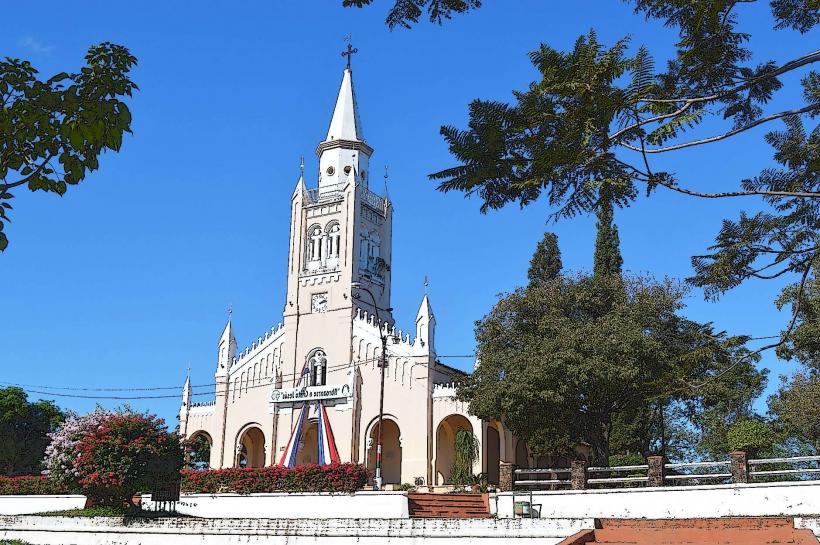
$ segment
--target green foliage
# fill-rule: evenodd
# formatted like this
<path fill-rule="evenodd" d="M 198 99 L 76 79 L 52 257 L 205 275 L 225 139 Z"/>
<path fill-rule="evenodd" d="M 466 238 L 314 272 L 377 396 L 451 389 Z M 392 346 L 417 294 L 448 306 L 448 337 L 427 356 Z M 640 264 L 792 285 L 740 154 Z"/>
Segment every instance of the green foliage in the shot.
<path fill-rule="evenodd" d="M 592 279 L 590 275 L 575 275 L 517 290 L 499 300 L 491 312 L 475 325 L 481 364 L 461 385 L 458 396 L 470 403 L 470 412 L 485 420 L 499 419 L 540 456 L 574 455 L 573 448 L 580 440 L 592 444 L 597 464 L 609 459 L 611 433 L 619 415 L 635 415 L 655 399 L 681 399 L 691 395 L 689 385 L 725 370 L 743 350 L 736 339 L 680 316 L 683 289 L 677 284 L 638 277 Z M 755 372 L 750 363 L 737 366 Z M 702 397 L 692 403 L 703 404 Z"/>
<path fill-rule="evenodd" d="M 557 237 L 554 233 L 545 233 L 544 237 L 538 244 L 530 262 L 530 266 L 528 272 L 528 278 L 530 283 L 534 283 L 552 280 L 556 278 L 561 272 L 562 266 L 560 250 L 558 246 Z"/>
<path fill-rule="evenodd" d="M 61 517 L 76 518 L 95 518 L 99 517 L 153 519 L 171 517 L 182 517 L 186 516 L 174 512 L 162 511 L 152 511 L 144 510 L 139 507 L 135 506 L 126 507 L 122 506 L 96 506 L 86 508 L 38 513 L 37 516 Z"/>
<path fill-rule="evenodd" d="M 802 294 L 799 293 L 800 284 L 788 286 L 777 301 L 778 308 L 782 308 L 787 305 L 791 306 L 796 318 L 794 327 L 790 335 L 786 336 L 786 342 L 777 349 L 778 356 L 784 359 L 795 359 L 804 365 L 813 372 L 820 372 L 820 278 L 815 274 L 808 278 L 803 288 Z M 799 305 L 795 304 L 799 301 Z"/>
<path fill-rule="evenodd" d="M 368 470 L 362 465 L 350 463 L 325 465 L 311 464 L 289 468 L 281 466 L 271 466 L 260 468 L 233 468 L 217 470 L 197 471 L 183 470 L 182 475 L 182 490 L 186 492 L 211 494 L 225 492 L 232 492 L 242 494 L 280 492 L 339 492 L 352 493 L 365 487 L 368 480 Z"/>
<path fill-rule="evenodd" d="M 45 80 L 38 79 L 38 72 L 28 61 L 10 58 L 0 61 L 0 210 L 0 252 L 8 246 L 8 240 L 2 229 L 9 220 L 10 201 L 14 196 L 11 190 L 24 185 L 31 191 L 44 191 L 63 195 L 69 187 L 83 181 L 88 172 L 98 169 L 100 154 L 108 150 L 119 151 L 124 133 L 131 133 L 131 114 L 122 97 L 131 95 L 137 87 L 129 78 L 129 71 L 137 61 L 125 47 L 106 42 L 89 48 L 85 58 L 86 66 L 76 73 L 61 72 Z"/>
<path fill-rule="evenodd" d="M 479 452 L 479 445 L 477 437 L 471 432 L 464 429 L 458 429 L 455 436 L 455 458 L 451 470 L 449 482 L 446 484 L 459 485 L 469 485 L 474 483 L 472 470 L 474 463 L 478 460 Z"/>
<path fill-rule="evenodd" d="M 612 276 L 616 277 L 621 275 L 623 260 L 621 256 L 618 230 L 613 221 L 613 210 L 611 202 L 604 196 L 605 200 L 598 209 L 598 217 L 595 246 L 593 275 L 597 277 Z"/>
<path fill-rule="evenodd" d="M 726 220 L 708 253 L 692 258 L 696 274 L 690 281 L 713 298 L 750 278 L 772 279 L 795 273 L 805 279 L 819 260 L 817 233 L 820 229 L 820 127 L 804 128 L 803 122 L 820 114 L 820 74 L 810 67 L 820 61 L 817 50 L 787 62 L 765 61 L 755 65 L 750 62 L 765 53 L 750 50 L 751 36 L 738 27 L 744 3 L 721 0 L 634 0 L 635 12 L 679 31 L 675 54 L 662 71 L 656 70 L 650 50 L 642 45 L 631 55 L 626 37 L 607 48 L 592 31 L 578 38 L 573 48 L 563 52 L 543 43 L 529 56 L 540 76 L 524 90 L 514 91 L 512 102 L 473 100 L 466 130 L 444 125 L 440 131 L 458 164 L 430 175 L 441 191 L 459 191 L 480 197 L 482 213 L 514 202 L 523 207 L 544 196 L 553 210 L 552 218 L 571 217 L 580 213 L 601 212 L 601 207 L 629 205 L 643 190 L 649 195 L 659 187 L 698 197 L 761 196 L 769 208 L 752 216 L 742 213 L 738 221 Z M 693 191 L 672 172 L 655 167 L 653 157 L 696 146 L 706 146 L 779 119 L 786 124 L 784 131 L 770 131 L 765 138 L 775 149 L 774 158 L 783 168 L 765 168 L 758 176 L 738 182 L 717 180 L 714 189 Z M 820 5 L 817 0 L 772 0 L 771 5 L 774 29 L 791 28 L 805 33 L 820 22 Z M 795 81 L 802 70 L 802 101 L 794 91 L 788 95 L 797 104 L 778 113 L 765 110 L 786 81 Z M 785 293 L 781 304 L 790 304 L 797 313 L 804 285 L 799 283 Z M 705 138 L 688 136 L 693 128 L 707 130 Z M 768 349 L 791 341 L 788 328 L 780 341 Z M 780 81 L 786 73 L 793 79 Z M 611 198 L 600 198 L 606 190 Z"/>
<path fill-rule="evenodd" d="M 29 402 L 26 394 L 22 389 L 15 387 L 0 388 L 0 474 L 9 476 L 39 474 L 42 468 L 41 462 L 50 440 L 48 434 L 54 431 L 64 419 L 64 414 L 52 401 L 43 401 Z"/>
<path fill-rule="evenodd" d="M 92 498 L 100 505 L 115 506 L 130 505 L 132 497 L 138 492 L 147 491 L 178 481 L 183 462 L 183 445 L 178 435 L 169 431 L 163 420 L 151 415 L 130 412 L 110 413 L 98 410 L 88 416 L 69 419 L 53 437 L 48 453 L 47 461 L 50 478 Z"/>
<path fill-rule="evenodd" d="M 777 442 L 777 438 L 775 433 L 769 425 L 759 419 L 749 419 L 745 420 L 739 420 L 732 425 L 727 432 L 727 439 L 729 448 L 734 451 L 744 451 L 752 458 L 762 455 L 771 451 Z"/>
<path fill-rule="evenodd" d="M 423 8 L 427 9 L 428 18 L 431 23 L 442 24 L 443 20 L 451 18 L 453 14 L 460 14 L 481 7 L 481 0 L 394 0 L 394 4 L 387 16 L 386 23 L 391 30 L 398 26 L 408 28 L 417 23 L 423 14 Z M 342 0 L 343 7 L 353 7 L 360 8 L 372 4 L 373 0 Z"/>
<path fill-rule="evenodd" d="M 820 375 L 815 372 L 803 372 L 795 374 L 789 381 L 784 377 L 779 389 L 768 401 L 770 413 L 777 419 L 776 421 L 790 437 L 796 438 L 798 442 L 809 446 L 813 453 L 820 453 Z"/>
<path fill-rule="evenodd" d="M 204 470 L 209 469 L 211 448 L 211 444 L 205 436 L 200 434 L 186 444 L 187 462 L 187 469 L 198 470 Z"/>
<path fill-rule="evenodd" d="M 608 465 L 611 467 L 637 465 L 641 465 L 646 463 L 645 457 L 639 453 L 631 453 L 627 454 L 618 454 L 610 455 Z"/>

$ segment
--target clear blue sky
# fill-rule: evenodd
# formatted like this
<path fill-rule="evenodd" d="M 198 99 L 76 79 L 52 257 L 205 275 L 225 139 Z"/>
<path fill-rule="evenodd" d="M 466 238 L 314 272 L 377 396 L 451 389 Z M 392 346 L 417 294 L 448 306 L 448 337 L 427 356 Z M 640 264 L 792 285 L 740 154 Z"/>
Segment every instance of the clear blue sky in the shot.
<path fill-rule="evenodd" d="M 491 308 L 498 294 L 523 284 L 531 252 L 546 229 L 557 232 L 567 269 L 590 269 L 595 221 L 584 217 L 548 226 L 545 203 L 480 215 L 478 201 L 436 191 L 426 174 L 454 164 L 438 131 L 441 124 L 465 125 L 468 102 L 475 98 L 507 99 L 537 76 L 526 55 L 542 41 L 563 50 L 592 27 L 606 44 L 631 33 L 634 44 L 648 43 L 661 67 L 677 36 L 655 22 L 647 23 L 620 0 L 573 2 L 487 0 L 483 9 L 439 27 L 425 23 L 412 30 L 389 31 L 383 23 L 388 0 L 364 10 L 342 10 L 341 0 L 283 1 L 247 2 L 149 2 L 139 5 L 98 1 L 6 4 L 0 26 L 0 55 L 28 58 L 46 75 L 79 68 L 87 45 L 105 40 L 127 45 L 140 61 L 133 75 L 141 90 L 131 101 L 134 135 L 126 138 L 121 153 L 105 155 L 100 169 L 64 196 L 19 194 L 8 232 L 12 245 L 0 258 L 3 308 L 0 317 L 0 381 L 68 387 L 181 386 L 189 361 L 195 385 L 212 382 L 218 338 L 231 303 L 239 344 L 243 347 L 280 320 L 284 299 L 289 197 L 298 176 L 299 155 L 306 155 L 308 173 L 316 173 L 315 145 L 324 137 L 342 72 L 343 37 L 350 33 L 359 52 L 353 64 L 364 131 L 375 151 L 372 172 L 391 166 L 390 194 L 395 204 L 394 230 L 393 301 L 400 327 L 411 327 L 428 274 L 432 304 L 438 318 L 437 349 L 442 356 L 473 353 L 473 324 Z M 689 257 L 707 248 L 723 219 L 755 206 L 752 200 L 706 202 L 662 191 L 617 214 L 626 269 L 680 278 L 691 274 Z M 760 128 L 728 142 L 670 157 L 665 164 L 694 188 L 729 188 L 772 162 Z M 716 303 L 704 302 L 701 292 L 693 291 L 686 314 L 737 334 L 776 335 L 787 318 L 772 307 L 778 284 L 757 282 L 735 290 Z M 815 48 L 819 35 L 769 30 L 768 2 L 738 8 L 758 59 L 785 61 Z M 157 412 L 174 425 L 178 399 L 132 402 L 132 406 Z M 772 370 L 771 384 L 794 367 L 769 355 L 761 363 Z M 94 407 L 94 401 L 45 396 L 80 412 Z M 772 106 L 791 105 L 798 92 L 793 89 Z M 443 358 L 449 364 L 469 369 L 472 359 Z"/>

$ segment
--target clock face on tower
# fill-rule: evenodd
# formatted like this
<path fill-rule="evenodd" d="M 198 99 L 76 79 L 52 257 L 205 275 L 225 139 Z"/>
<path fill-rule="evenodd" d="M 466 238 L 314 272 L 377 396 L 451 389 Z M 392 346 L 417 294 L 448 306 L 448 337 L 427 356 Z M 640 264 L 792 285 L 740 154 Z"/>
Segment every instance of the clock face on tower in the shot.
<path fill-rule="evenodd" d="M 317 313 L 326 312 L 328 304 L 328 298 L 327 293 L 312 294 L 311 306 L 312 312 Z"/>

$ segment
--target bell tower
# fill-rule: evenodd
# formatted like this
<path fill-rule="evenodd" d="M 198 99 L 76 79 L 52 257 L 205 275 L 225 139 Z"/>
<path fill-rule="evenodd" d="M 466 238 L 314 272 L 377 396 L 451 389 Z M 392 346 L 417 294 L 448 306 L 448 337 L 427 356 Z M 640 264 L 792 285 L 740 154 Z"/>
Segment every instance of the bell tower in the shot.
<path fill-rule="evenodd" d="M 353 82 L 352 70 L 349 64 L 344 71 L 327 134 L 315 149 L 320 163 L 316 187 L 308 187 L 303 171 L 292 194 L 287 293 L 284 315 L 294 368 L 286 373 L 298 382 L 304 365 L 318 349 L 327 357 L 328 370 L 349 363 L 351 355 L 352 321 L 357 307 L 373 313 L 373 301 L 368 297 L 353 299 L 360 294 L 351 288 L 354 282 L 371 291 L 383 320 L 393 322 L 388 310 L 390 306 L 392 207 L 390 200 L 371 191 L 368 186 L 369 167 L 373 149 L 364 139 Z"/>

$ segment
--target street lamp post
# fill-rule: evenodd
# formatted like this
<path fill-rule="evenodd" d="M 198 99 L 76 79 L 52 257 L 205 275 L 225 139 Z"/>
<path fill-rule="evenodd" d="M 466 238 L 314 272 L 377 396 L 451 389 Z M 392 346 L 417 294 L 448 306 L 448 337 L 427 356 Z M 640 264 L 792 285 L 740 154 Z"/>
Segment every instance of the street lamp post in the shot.
<path fill-rule="evenodd" d="M 382 349 L 380 357 L 380 393 L 377 440 L 376 463 L 373 490 L 382 490 L 382 425 L 384 409 L 384 397 L 385 371 L 387 364 L 387 333 L 380 319 L 378 306 L 374 295 L 370 290 L 362 286 L 359 282 L 355 282 L 351 285 L 354 289 L 358 289 L 367 293 L 372 299 L 380 334 Z"/>

